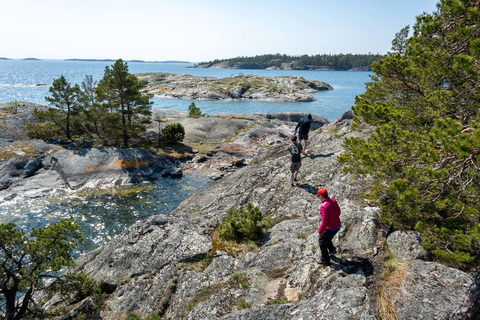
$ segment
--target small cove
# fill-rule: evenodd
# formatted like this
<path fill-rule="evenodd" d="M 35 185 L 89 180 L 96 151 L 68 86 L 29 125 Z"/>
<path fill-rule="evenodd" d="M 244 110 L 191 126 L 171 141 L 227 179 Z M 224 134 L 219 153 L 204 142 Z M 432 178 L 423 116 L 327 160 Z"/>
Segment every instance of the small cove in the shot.
<path fill-rule="evenodd" d="M 78 249 L 78 253 L 84 252 L 94 249 L 115 236 L 137 221 L 145 219 L 153 215 L 167 214 L 174 210 L 181 202 L 196 192 L 206 187 L 212 183 L 211 179 L 193 172 L 186 174 L 179 179 L 163 178 L 151 183 L 145 183 L 140 185 L 113 190 L 87 191 L 63 196 L 32 200 L 22 203 L 0 204 L 0 223 L 14 222 L 22 229 L 28 232 L 33 227 L 39 227 L 51 224 L 62 218 L 73 217 L 80 226 L 85 238 L 84 242 Z"/>

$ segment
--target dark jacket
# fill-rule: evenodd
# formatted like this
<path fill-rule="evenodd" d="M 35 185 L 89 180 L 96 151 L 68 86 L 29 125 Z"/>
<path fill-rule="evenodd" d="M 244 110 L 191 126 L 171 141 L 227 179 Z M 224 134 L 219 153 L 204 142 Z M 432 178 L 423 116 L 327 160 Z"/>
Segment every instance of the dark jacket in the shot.
<path fill-rule="evenodd" d="M 295 129 L 295 132 L 297 132 L 297 129 L 299 134 L 308 134 L 310 129 L 311 121 L 312 117 L 309 113 L 308 115 L 302 118 L 298 123 Z"/>

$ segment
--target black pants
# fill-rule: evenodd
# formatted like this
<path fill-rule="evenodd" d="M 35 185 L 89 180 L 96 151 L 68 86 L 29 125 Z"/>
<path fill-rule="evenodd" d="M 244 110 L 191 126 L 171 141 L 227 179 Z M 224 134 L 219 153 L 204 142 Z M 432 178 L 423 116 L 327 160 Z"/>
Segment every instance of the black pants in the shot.
<path fill-rule="evenodd" d="M 321 235 L 319 238 L 319 244 L 321 252 L 322 257 L 321 260 L 325 262 L 330 262 L 329 252 L 332 253 L 335 249 L 334 244 L 333 246 L 332 240 L 335 235 L 338 231 L 339 230 L 335 231 L 325 230 Z"/>

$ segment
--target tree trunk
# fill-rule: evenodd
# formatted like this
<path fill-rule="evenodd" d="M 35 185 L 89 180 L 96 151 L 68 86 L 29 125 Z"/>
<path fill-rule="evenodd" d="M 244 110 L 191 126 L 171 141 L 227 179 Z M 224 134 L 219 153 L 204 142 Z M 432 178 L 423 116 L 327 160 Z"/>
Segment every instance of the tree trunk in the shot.
<path fill-rule="evenodd" d="M 123 103 L 123 101 L 121 105 L 122 111 L 122 119 L 123 133 L 124 147 L 127 148 L 128 148 L 128 136 L 127 125 L 126 121 L 125 108 Z"/>

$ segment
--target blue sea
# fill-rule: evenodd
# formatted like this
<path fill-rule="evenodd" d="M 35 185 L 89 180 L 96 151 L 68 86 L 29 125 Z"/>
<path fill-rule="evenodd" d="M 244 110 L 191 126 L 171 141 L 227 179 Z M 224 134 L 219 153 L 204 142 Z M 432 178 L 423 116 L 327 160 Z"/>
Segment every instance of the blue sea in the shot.
<path fill-rule="evenodd" d="M 0 204 L 0 223 L 13 222 L 25 230 L 53 223 L 63 217 L 73 217 L 81 227 L 86 240 L 78 252 L 83 252 L 96 248 L 137 221 L 156 214 L 168 214 L 177 207 L 179 203 L 195 192 L 210 185 L 212 181 L 208 178 L 192 173 L 188 173 L 180 179 L 161 179 L 150 185 L 138 190 L 119 192 L 115 190 L 107 190 L 101 193 L 68 196 L 61 198 L 37 200 L 25 203 Z M 302 103 L 287 103 L 252 101 L 227 102 L 219 101 L 194 101 L 203 113 L 210 114 L 222 112 L 237 113 L 264 112 L 268 113 L 287 112 L 306 112 L 323 116 L 332 121 L 340 116 L 354 104 L 355 97 L 365 91 L 365 83 L 370 80 L 368 72 L 257 70 L 207 69 L 187 68 L 194 63 L 164 63 L 128 62 L 130 73 L 163 72 L 176 74 L 187 73 L 197 76 L 230 77 L 245 74 L 252 74 L 270 76 L 301 76 L 306 79 L 324 81 L 333 86 L 334 90 L 314 94 L 317 101 Z M 54 79 L 64 75 L 71 84 L 79 84 L 84 80 L 86 75 L 92 75 L 95 80 L 100 80 L 106 67 L 114 62 L 43 60 L 0 60 L 0 103 L 15 101 L 22 101 L 46 104 L 45 96 L 49 95 L 48 90 Z M 187 112 L 191 100 L 154 98 L 154 108 L 177 110 Z"/>
<path fill-rule="evenodd" d="M 130 73 L 163 72 L 176 74 L 187 73 L 196 76 L 210 76 L 218 78 L 230 77 L 245 74 L 252 74 L 268 76 L 301 76 L 309 80 L 317 80 L 329 83 L 335 90 L 313 94 L 317 101 L 302 103 L 248 101 L 194 101 L 204 114 L 212 114 L 221 112 L 238 113 L 247 113 L 264 112 L 268 113 L 289 112 L 306 112 L 323 116 L 332 121 L 340 116 L 354 104 L 355 97 L 365 91 L 365 83 L 369 81 L 371 72 L 275 70 L 202 69 L 198 68 L 189 68 L 194 63 L 177 63 L 127 62 Z M 102 78 L 105 67 L 113 64 L 113 62 L 93 61 L 34 60 L 0 60 L 0 102 L 22 101 L 46 104 L 45 96 L 49 95 L 48 90 L 54 79 L 64 75 L 71 84 L 79 84 L 83 81 L 86 75 L 91 75 L 97 81 Z M 188 111 L 188 107 L 193 100 L 154 98 L 154 108 Z"/>

